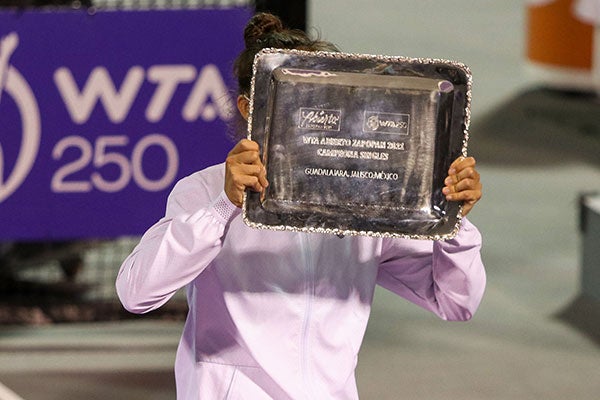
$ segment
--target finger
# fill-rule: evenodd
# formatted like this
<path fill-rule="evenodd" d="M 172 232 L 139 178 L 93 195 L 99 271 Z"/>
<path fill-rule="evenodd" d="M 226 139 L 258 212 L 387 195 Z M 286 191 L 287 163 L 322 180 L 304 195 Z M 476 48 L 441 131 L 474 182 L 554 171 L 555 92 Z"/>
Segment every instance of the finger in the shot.
<path fill-rule="evenodd" d="M 446 186 L 441 190 L 446 194 L 452 193 L 456 193 L 467 190 L 476 190 L 481 189 L 482 185 L 480 181 L 478 174 L 475 178 L 467 178 L 457 181 L 451 177 L 448 177 L 445 182 Z"/>
<path fill-rule="evenodd" d="M 464 179 L 459 182 L 455 184 L 446 186 L 441 190 L 445 194 L 458 193 L 463 192 L 469 190 L 481 190 L 482 186 L 480 180 L 470 179 Z"/>
<path fill-rule="evenodd" d="M 230 180 L 235 180 L 239 177 L 244 176 L 253 176 L 257 177 L 261 174 L 263 169 L 262 166 L 257 165 L 253 164 L 247 164 L 232 162 L 228 162 L 226 170 L 226 177 Z"/>
<path fill-rule="evenodd" d="M 263 186 L 269 186 L 266 177 L 266 170 L 262 164 L 263 163 L 255 164 L 232 163 L 228 169 L 227 168 L 227 173 L 232 176 L 243 175 L 248 175 L 255 176 L 260 181 Z"/>
<path fill-rule="evenodd" d="M 446 196 L 449 201 L 454 203 L 459 202 L 464 206 L 469 205 L 467 206 L 473 207 L 480 199 L 480 192 L 474 191 L 469 191 L 470 193 L 464 191 L 459 194 L 454 194 Z"/>
<path fill-rule="evenodd" d="M 446 198 L 449 201 L 458 201 L 469 202 L 473 203 L 478 201 L 481 197 L 481 191 L 476 189 L 472 190 L 465 190 L 458 192 L 452 193 L 447 195 Z"/>
<path fill-rule="evenodd" d="M 246 139 L 241 139 L 229 153 L 229 155 L 234 155 L 240 153 L 242 153 L 248 151 L 254 151 L 258 152 L 260 148 L 257 142 Z"/>
<path fill-rule="evenodd" d="M 479 174 L 475 168 L 475 166 L 469 163 L 459 163 L 454 167 L 449 169 L 448 174 L 448 178 L 450 178 L 447 184 L 455 184 L 461 180 L 470 178 L 473 179 L 479 179 Z"/>
<path fill-rule="evenodd" d="M 477 183 L 480 181 L 480 175 L 475 168 L 467 165 L 464 169 L 460 170 L 453 170 L 455 174 L 448 175 L 444 181 L 445 186 L 452 186 L 457 184 L 462 181 L 467 181 Z"/>
<path fill-rule="evenodd" d="M 238 164 L 232 165 L 230 169 L 228 170 L 228 174 L 233 177 L 240 176 L 251 176 L 255 177 L 263 188 L 267 187 L 269 184 L 266 177 L 266 168 L 261 164 Z"/>
<path fill-rule="evenodd" d="M 245 151 L 229 155 L 226 160 L 230 165 L 239 164 L 253 164 L 262 165 L 258 151 Z"/>
<path fill-rule="evenodd" d="M 262 186 L 258 177 L 252 176 L 247 176 L 243 185 L 247 188 L 252 190 L 256 192 L 260 192 L 263 191 L 264 187 Z"/>
<path fill-rule="evenodd" d="M 469 167 L 474 168 L 476 164 L 476 161 L 474 157 L 464 157 L 460 156 L 462 157 L 457 158 L 451 165 L 448 172 L 448 175 L 454 175 L 458 173 L 462 170 Z"/>
<path fill-rule="evenodd" d="M 480 180 L 480 174 L 474 169 L 469 167 L 453 175 L 450 175 L 445 179 L 444 184 L 448 186 L 456 185 L 463 181 L 477 184 Z"/>
<path fill-rule="evenodd" d="M 465 201 L 474 200 L 476 201 L 480 199 L 482 195 L 482 187 L 481 183 L 469 183 L 462 180 L 459 184 L 451 186 L 447 186 L 442 189 L 442 193 L 446 196 L 447 201 Z"/>
<path fill-rule="evenodd" d="M 263 190 L 263 187 L 260 182 L 258 176 L 250 175 L 240 174 L 238 175 L 233 175 L 231 181 L 233 185 L 239 190 L 237 191 L 243 192 L 246 188 L 254 190 L 259 192 Z"/>

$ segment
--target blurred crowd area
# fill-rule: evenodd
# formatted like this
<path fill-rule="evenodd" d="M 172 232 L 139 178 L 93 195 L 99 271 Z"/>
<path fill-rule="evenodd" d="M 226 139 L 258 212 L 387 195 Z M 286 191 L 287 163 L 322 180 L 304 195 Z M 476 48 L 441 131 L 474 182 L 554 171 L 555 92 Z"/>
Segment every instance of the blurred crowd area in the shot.
<path fill-rule="evenodd" d="M 7 242 L 1 244 L 0 251 L 0 323 L 45 324 L 55 322 L 92 321 L 118 319 L 127 316 L 117 303 L 114 282 L 120 264 L 135 245 L 137 238 L 124 238 L 116 240 L 106 241 L 67 241 Z"/>

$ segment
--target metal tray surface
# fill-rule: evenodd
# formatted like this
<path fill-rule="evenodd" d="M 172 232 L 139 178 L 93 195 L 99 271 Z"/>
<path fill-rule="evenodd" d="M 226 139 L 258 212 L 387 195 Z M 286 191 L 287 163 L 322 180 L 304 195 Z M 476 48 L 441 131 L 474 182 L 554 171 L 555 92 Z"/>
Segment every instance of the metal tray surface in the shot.
<path fill-rule="evenodd" d="M 266 49 L 255 57 L 248 126 L 248 138 L 258 142 L 270 185 L 263 193 L 246 191 L 242 216 L 247 225 L 258 228 L 353 235 L 441 240 L 453 238 L 461 225 L 461 205 L 447 201 L 441 191 L 450 165 L 458 156 L 466 156 L 472 79 L 468 66 L 453 61 L 340 53 Z"/>

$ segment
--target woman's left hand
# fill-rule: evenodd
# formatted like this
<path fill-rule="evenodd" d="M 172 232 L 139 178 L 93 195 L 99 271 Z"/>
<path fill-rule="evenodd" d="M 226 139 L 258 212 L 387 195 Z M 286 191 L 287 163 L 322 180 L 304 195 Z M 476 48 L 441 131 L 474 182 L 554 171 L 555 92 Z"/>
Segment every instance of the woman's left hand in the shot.
<path fill-rule="evenodd" d="M 462 215 L 466 216 L 482 196 L 482 185 L 480 181 L 480 175 L 476 170 L 476 160 L 472 157 L 460 157 L 451 164 L 448 172 L 448 176 L 444 182 L 446 186 L 441 190 L 448 201 L 463 201 L 463 210 Z"/>

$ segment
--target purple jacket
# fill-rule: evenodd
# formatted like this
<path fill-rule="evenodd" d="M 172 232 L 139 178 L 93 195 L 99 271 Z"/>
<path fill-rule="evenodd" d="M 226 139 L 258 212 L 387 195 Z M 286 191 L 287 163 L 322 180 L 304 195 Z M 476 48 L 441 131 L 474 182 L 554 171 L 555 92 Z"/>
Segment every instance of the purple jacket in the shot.
<path fill-rule="evenodd" d="M 481 238 L 477 229 L 465 218 L 455 239 L 442 242 L 377 238 L 354 236 L 341 238 L 331 235 L 259 230 L 246 227 L 238 209 L 224 195 L 224 163 L 203 170 L 181 180 L 170 195 L 165 216 L 147 231 L 129 257 L 123 263 L 116 282 L 118 295 L 125 308 L 133 313 L 144 313 L 160 307 L 180 288 L 186 286 L 189 311 L 177 353 L 175 369 L 178 399 L 358 399 L 354 372 L 361 343 L 365 332 L 376 283 L 447 320 L 468 320 L 478 307 L 485 288 L 485 274 L 480 256 Z"/>

